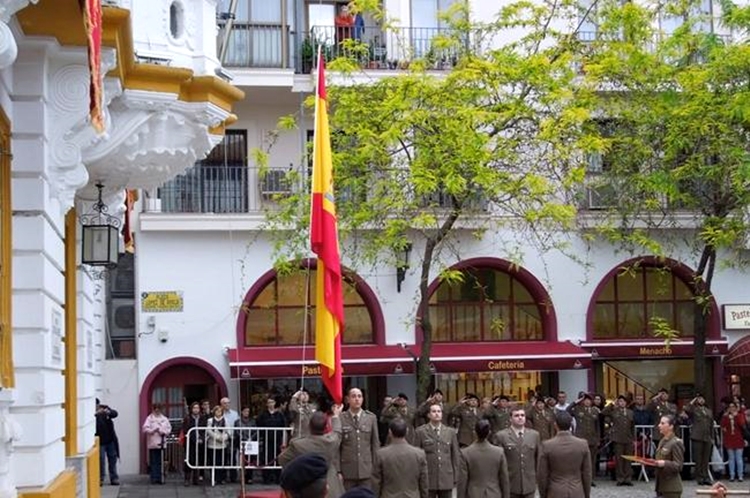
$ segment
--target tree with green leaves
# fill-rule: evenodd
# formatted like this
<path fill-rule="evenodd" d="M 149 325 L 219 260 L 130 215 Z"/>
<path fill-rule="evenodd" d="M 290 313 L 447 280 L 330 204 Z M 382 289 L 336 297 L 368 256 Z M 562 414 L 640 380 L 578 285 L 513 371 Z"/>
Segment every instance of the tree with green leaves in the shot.
<path fill-rule="evenodd" d="M 416 59 L 406 71 L 360 84 L 327 87 L 333 140 L 334 184 L 343 257 L 353 266 L 376 263 L 396 265 L 396 254 L 413 245 L 420 260 L 417 269 L 419 288 L 415 301 L 415 315 L 422 335 L 417 370 L 418 399 L 425 400 L 431 379 L 430 366 L 433 325 L 428 308 L 430 281 L 436 277 L 451 282 L 461 281 L 464 274 L 447 269 L 459 254 L 458 242 L 465 237 L 483 238 L 487 230 L 507 229 L 515 236 L 493 252 L 520 263 L 519 246 L 534 247 L 541 252 L 560 241 L 549 234 L 575 226 L 576 212 L 575 198 L 584 176 L 585 158 L 581 152 L 595 142 L 585 127 L 593 100 L 586 89 L 576 84 L 577 73 L 573 58 L 575 35 L 569 27 L 577 22 L 579 12 L 575 2 L 521 2 L 504 7 L 490 23 L 471 22 L 468 8 L 457 4 L 443 17 L 450 27 L 432 41 L 431 56 L 451 61 L 452 69 L 444 73 L 431 72 L 431 61 Z M 306 166 L 288 178 L 305 185 L 292 195 L 278 199 L 278 208 L 267 212 L 267 229 L 276 242 L 278 265 L 305 257 L 310 186 L 305 183 Z M 331 62 L 329 73 L 341 70 L 343 75 L 357 70 L 356 61 L 343 59 Z M 273 148 L 255 152 L 255 161 L 264 166 Z M 565 31 L 556 31 L 554 19 L 567 21 Z"/>
<path fill-rule="evenodd" d="M 693 332 L 695 348 L 694 385 L 699 392 L 708 392 L 705 351 L 707 325 L 711 308 L 713 277 L 718 266 L 743 264 L 742 251 L 748 247 L 747 215 L 750 204 L 750 47 L 747 43 L 750 12 L 723 1 L 723 18 L 715 18 L 701 10 L 702 3 L 690 0 L 668 1 L 653 5 L 600 0 L 589 13 L 598 30 L 595 39 L 580 45 L 582 60 L 582 84 L 598 94 L 598 117 L 590 123 L 601 132 L 592 147 L 598 151 L 599 188 L 607 190 L 609 210 L 598 218 L 588 236 L 601 236 L 622 247 L 664 257 L 677 253 L 693 255 L 692 289 L 695 297 Z M 671 340 L 683 333 L 662 316 L 648 316 L 652 335 Z M 666 32 L 658 26 L 674 26 L 673 32 Z"/>

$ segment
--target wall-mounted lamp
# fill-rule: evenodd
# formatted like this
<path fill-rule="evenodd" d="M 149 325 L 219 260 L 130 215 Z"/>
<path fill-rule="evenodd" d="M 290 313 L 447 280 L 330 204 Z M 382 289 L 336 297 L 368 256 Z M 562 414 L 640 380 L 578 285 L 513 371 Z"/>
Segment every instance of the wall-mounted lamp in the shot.
<path fill-rule="evenodd" d="M 396 250 L 397 265 L 396 269 L 397 285 L 397 292 L 401 292 L 401 284 L 405 279 L 406 273 L 409 267 L 409 262 L 412 245 L 409 241 L 401 248 Z"/>
<path fill-rule="evenodd" d="M 88 214 L 81 215 L 80 219 L 82 226 L 82 251 L 81 262 L 86 265 L 111 269 L 117 266 L 119 247 L 119 235 L 121 222 L 118 218 L 108 214 L 108 207 L 102 200 L 103 185 L 97 182 L 98 197 Z M 101 272 L 102 277 L 104 272 Z"/>

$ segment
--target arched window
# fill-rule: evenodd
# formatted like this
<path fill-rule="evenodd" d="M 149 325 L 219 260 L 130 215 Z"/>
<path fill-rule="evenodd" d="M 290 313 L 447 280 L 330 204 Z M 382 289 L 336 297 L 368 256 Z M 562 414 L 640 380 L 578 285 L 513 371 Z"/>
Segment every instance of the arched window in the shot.
<path fill-rule="evenodd" d="M 654 337 L 651 322 L 655 319 L 665 320 L 668 325 L 685 337 L 694 336 L 695 301 L 691 286 L 667 266 L 649 262 L 625 267 L 611 274 L 601 287 L 595 299 L 593 314 L 593 339 L 611 339 L 616 338 L 633 339 Z"/>
<path fill-rule="evenodd" d="M 482 265 L 465 262 L 456 266 L 463 274 L 462 281 L 450 283 L 445 281 L 438 284 L 429 301 L 429 310 L 433 331 L 432 339 L 436 342 L 506 341 L 535 341 L 547 339 L 546 328 L 554 318 L 548 298 L 541 287 L 530 289 L 529 280 L 536 280 L 527 272 L 512 270 L 509 264 L 497 260 L 497 264 Z"/>
<path fill-rule="evenodd" d="M 314 344 L 315 330 L 316 268 L 311 267 L 308 274 L 307 270 L 281 275 L 271 272 L 270 277 L 259 292 L 251 290 L 241 311 L 244 315 L 244 342 L 246 346 L 280 346 Z M 348 344 L 365 344 L 374 343 L 375 331 L 374 319 L 362 290 L 364 283 L 351 273 L 345 273 L 344 282 L 344 310 L 345 328 L 341 343 Z M 308 338 L 304 340 L 305 321 L 307 321 Z M 308 315 L 304 313 L 307 305 Z"/>

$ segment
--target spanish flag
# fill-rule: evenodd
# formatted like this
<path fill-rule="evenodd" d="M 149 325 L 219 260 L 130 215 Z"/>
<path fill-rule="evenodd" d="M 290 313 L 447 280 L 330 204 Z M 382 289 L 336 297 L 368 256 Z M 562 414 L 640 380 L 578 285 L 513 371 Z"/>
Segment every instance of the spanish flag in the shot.
<path fill-rule="evenodd" d="M 341 359 L 341 335 L 344 327 L 342 277 L 340 261 L 335 203 L 333 192 L 333 185 L 331 147 L 327 110 L 324 60 L 319 49 L 318 58 L 318 80 L 316 96 L 311 203 L 311 249 L 317 254 L 316 311 L 315 331 L 316 335 L 316 359 L 321 365 L 322 381 L 336 404 L 341 404 L 343 393 Z"/>

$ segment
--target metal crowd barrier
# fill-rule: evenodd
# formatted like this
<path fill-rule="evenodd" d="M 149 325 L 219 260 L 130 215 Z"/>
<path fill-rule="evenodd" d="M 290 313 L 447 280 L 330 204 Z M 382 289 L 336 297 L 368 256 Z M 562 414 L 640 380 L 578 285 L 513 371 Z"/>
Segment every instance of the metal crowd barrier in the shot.
<path fill-rule="evenodd" d="M 634 454 L 639 457 L 654 458 L 658 443 L 653 436 L 658 430 L 655 426 L 647 425 L 636 425 L 634 432 Z M 721 429 L 718 424 L 714 424 L 713 444 L 717 448 L 722 460 L 716 461 L 712 458 L 709 464 L 709 475 L 713 480 L 713 475 L 712 468 L 719 465 L 725 467 L 728 462 L 723 459 L 723 437 Z M 683 440 L 685 447 L 685 455 L 684 466 L 694 466 L 693 454 L 693 444 L 690 438 L 690 426 L 678 426 L 678 430 L 677 435 Z M 646 466 L 636 463 L 632 463 L 640 468 L 639 478 L 648 482 L 649 478 Z"/>
<path fill-rule="evenodd" d="M 227 472 L 235 472 L 242 468 L 250 472 L 254 470 L 273 471 L 281 469 L 277 461 L 277 457 L 287 445 L 291 435 L 292 427 L 276 428 L 253 427 L 194 427 L 189 429 L 185 436 L 185 465 L 192 470 L 210 472 L 211 486 L 218 480 L 223 481 Z"/>

